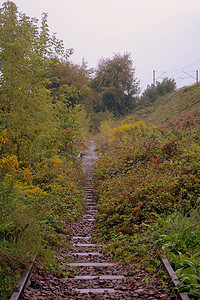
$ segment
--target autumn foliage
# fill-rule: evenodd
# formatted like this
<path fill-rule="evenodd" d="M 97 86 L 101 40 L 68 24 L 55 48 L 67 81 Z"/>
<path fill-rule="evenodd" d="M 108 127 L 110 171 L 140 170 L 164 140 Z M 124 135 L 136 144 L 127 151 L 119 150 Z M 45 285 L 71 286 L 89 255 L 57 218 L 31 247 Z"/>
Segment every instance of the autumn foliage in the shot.
<path fill-rule="evenodd" d="M 96 217 L 97 221 L 97 227 L 96 236 L 106 243 L 105 248 L 115 259 L 122 261 L 128 261 L 138 268 L 142 266 L 152 273 L 160 272 L 160 262 L 158 252 L 167 254 L 178 273 L 181 280 L 180 290 L 189 293 L 192 299 L 198 299 L 200 294 L 199 288 L 198 261 L 200 246 L 199 240 L 200 234 L 199 230 L 200 178 L 200 156 L 199 137 L 197 133 L 199 129 L 198 117 L 190 121 L 189 130 L 184 130 L 184 120 L 189 119 L 189 112 L 181 121 L 177 120 L 172 124 L 180 124 L 180 127 L 159 127 L 139 121 L 134 122 L 131 118 L 127 118 L 112 129 L 109 135 L 109 144 L 106 151 L 100 154 L 100 158 L 96 165 L 94 180 L 99 210 Z M 197 117 L 197 109 L 193 113 Z M 196 278 L 192 277 L 195 273 Z"/>
<path fill-rule="evenodd" d="M 168 215 L 177 210 L 182 211 L 186 213 L 199 204 L 198 199 L 200 185 L 199 170 L 198 162 L 200 157 L 200 148 L 195 142 L 188 143 L 185 137 L 180 137 L 168 132 L 163 133 L 155 126 L 146 124 L 141 121 L 133 123 L 120 125 L 112 130 L 110 137 L 111 144 L 108 152 L 102 156 L 97 165 L 95 173 L 95 183 L 100 206 L 99 223 L 103 225 L 106 233 L 115 230 L 126 233 L 134 232 L 134 224 L 140 224 L 144 221 L 151 222 L 154 218 L 154 213 Z"/>

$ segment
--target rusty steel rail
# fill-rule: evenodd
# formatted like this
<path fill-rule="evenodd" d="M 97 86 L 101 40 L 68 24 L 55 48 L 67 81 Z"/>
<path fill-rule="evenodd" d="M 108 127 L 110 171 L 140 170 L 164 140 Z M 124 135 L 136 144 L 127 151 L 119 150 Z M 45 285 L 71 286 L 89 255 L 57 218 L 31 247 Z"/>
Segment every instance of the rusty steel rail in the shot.
<path fill-rule="evenodd" d="M 167 258 L 161 255 L 160 256 L 161 260 L 171 279 L 175 287 L 176 286 L 180 283 L 180 282 L 173 269 L 170 263 Z M 190 299 L 187 294 L 185 294 L 179 293 L 179 296 L 181 300 L 190 300 Z"/>
<path fill-rule="evenodd" d="M 15 288 L 16 290 L 12 295 L 10 299 L 11 300 L 18 300 L 20 297 L 25 287 L 28 280 L 34 263 L 36 258 L 36 256 L 34 256 L 31 264 L 27 267 L 26 266 L 19 281 Z"/>

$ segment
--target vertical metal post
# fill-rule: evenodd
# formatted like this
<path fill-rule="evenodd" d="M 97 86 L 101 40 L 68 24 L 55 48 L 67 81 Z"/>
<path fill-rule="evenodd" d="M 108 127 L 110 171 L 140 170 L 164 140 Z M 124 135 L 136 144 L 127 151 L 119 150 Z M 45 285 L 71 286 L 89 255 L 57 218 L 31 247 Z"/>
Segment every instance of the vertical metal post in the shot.
<path fill-rule="evenodd" d="M 198 83 L 198 70 L 196 70 L 196 83 Z"/>
<path fill-rule="evenodd" d="M 157 85 L 156 84 L 156 72 L 157 71 L 153 70 L 153 86 Z"/>

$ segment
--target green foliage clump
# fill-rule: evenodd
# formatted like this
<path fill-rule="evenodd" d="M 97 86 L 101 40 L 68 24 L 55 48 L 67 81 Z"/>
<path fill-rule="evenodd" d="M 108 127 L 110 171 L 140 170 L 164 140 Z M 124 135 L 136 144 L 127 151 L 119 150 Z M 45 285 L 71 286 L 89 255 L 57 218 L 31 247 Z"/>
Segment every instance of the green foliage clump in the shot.
<path fill-rule="evenodd" d="M 153 86 L 148 86 L 147 88 L 142 95 L 141 99 L 140 100 L 140 105 L 148 105 L 152 104 L 155 100 L 169 93 L 171 93 L 175 91 L 176 89 L 176 84 L 174 80 L 175 79 L 172 79 L 164 78 L 162 82 L 157 82 L 156 86 L 152 85 Z"/>
<path fill-rule="evenodd" d="M 174 214 L 170 216 L 165 220 L 161 220 L 159 217 L 159 222 L 161 225 L 160 233 L 157 239 L 157 243 L 166 254 L 169 258 L 176 272 L 175 272 L 179 278 L 181 283 L 177 285 L 176 289 L 181 293 L 187 293 L 190 297 L 190 299 L 198 299 L 200 295 L 200 262 L 199 258 L 200 252 L 200 214 L 199 208 L 191 212 L 189 216 L 184 216 L 180 214 Z"/>
<path fill-rule="evenodd" d="M 199 258 L 195 256 L 190 258 L 185 256 L 181 254 L 180 252 L 178 257 L 173 255 L 173 253 L 171 256 L 175 264 L 176 272 L 177 276 L 181 279 L 181 283 L 177 285 L 176 290 L 178 290 L 180 294 L 181 293 L 185 293 L 189 295 L 190 299 L 194 300 L 199 299 L 200 295 L 200 260 Z"/>

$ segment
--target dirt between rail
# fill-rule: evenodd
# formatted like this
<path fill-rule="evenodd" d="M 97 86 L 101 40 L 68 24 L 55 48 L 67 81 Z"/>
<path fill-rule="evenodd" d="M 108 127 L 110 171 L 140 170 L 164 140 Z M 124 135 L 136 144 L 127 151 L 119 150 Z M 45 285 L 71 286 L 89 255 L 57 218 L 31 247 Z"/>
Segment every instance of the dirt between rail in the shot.
<path fill-rule="evenodd" d="M 60 250 L 55 252 L 55 256 L 58 262 L 59 268 L 68 272 L 68 277 L 39 268 L 35 268 L 29 282 L 29 286 L 25 289 L 21 298 L 24 300 L 69 299 L 123 299 L 128 300 L 135 299 L 139 300 L 152 299 L 162 299 L 175 300 L 177 296 L 173 296 L 170 288 L 166 291 L 163 286 L 162 281 L 159 275 L 152 277 L 146 285 L 145 278 L 150 276 L 144 270 L 133 270 L 128 264 L 118 263 L 114 263 L 110 257 L 102 251 L 102 247 L 92 241 L 92 234 L 95 228 L 95 213 L 97 209 L 93 194 L 92 176 L 94 163 L 97 161 L 97 156 L 95 153 L 95 144 L 92 140 L 89 147 L 82 161 L 83 169 L 86 175 L 85 190 L 85 201 L 87 206 L 87 210 L 81 220 L 72 225 L 72 235 L 64 237 L 66 241 L 70 242 L 71 246 L 70 248 Z"/>

